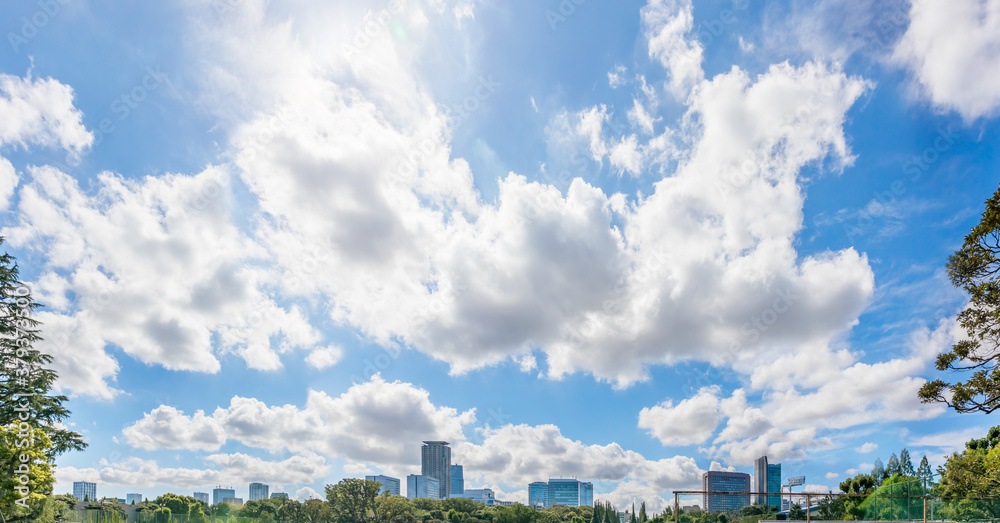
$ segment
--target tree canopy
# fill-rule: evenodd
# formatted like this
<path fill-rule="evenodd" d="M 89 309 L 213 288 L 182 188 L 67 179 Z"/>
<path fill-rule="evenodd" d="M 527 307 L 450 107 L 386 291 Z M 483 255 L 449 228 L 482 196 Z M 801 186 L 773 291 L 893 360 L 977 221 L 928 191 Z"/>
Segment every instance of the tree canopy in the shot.
<path fill-rule="evenodd" d="M 1000 356 L 1000 265 L 1000 189 L 988 200 L 979 222 L 965 238 L 963 245 L 948 260 L 947 271 L 952 284 L 965 290 L 969 295 L 969 305 L 956 317 L 970 337 L 954 344 L 951 349 L 938 355 L 935 367 L 940 371 L 972 372 L 964 381 L 947 382 L 942 379 L 936 379 L 924 384 L 918 394 L 923 403 L 942 402 L 959 412 L 992 412 L 1000 407 L 1000 371 L 997 367 L 997 361 Z"/>

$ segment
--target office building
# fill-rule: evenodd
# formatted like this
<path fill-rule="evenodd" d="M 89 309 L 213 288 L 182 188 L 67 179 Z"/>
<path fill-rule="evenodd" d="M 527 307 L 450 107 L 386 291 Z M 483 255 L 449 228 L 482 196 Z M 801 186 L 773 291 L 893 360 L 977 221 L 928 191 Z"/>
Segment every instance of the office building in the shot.
<path fill-rule="evenodd" d="M 450 493 L 453 497 L 457 494 L 464 494 L 465 490 L 464 485 L 464 474 L 462 465 L 451 465 L 450 469 L 451 473 L 451 486 Z"/>
<path fill-rule="evenodd" d="M 268 499 L 269 495 L 269 485 L 255 482 L 249 484 L 249 500 L 259 500 Z"/>
<path fill-rule="evenodd" d="M 276 499 L 281 498 L 286 499 L 290 498 L 286 492 L 275 492 L 270 494 L 270 499 Z"/>
<path fill-rule="evenodd" d="M 536 482 L 529 484 L 529 505 L 533 507 L 540 504 L 544 507 L 550 507 L 556 505 L 577 507 L 578 506 L 593 506 L 593 483 L 579 481 L 575 479 L 550 478 L 548 482 Z"/>
<path fill-rule="evenodd" d="M 234 497 L 226 497 L 222 499 L 222 503 L 230 505 L 234 507 L 238 507 L 243 506 L 244 502 L 242 498 Z"/>
<path fill-rule="evenodd" d="M 80 501 L 97 501 L 96 487 L 96 483 L 81 481 L 73 482 L 73 495 Z"/>
<path fill-rule="evenodd" d="M 751 479 L 749 474 L 735 472 L 709 471 L 702 474 L 702 490 L 707 491 L 703 496 L 703 505 L 706 512 L 734 512 L 750 504 Z M 707 492 L 726 492 L 743 493 L 738 495 L 727 495 L 711 494 Z"/>
<path fill-rule="evenodd" d="M 389 492 L 390 495 L 400 495 L 400 481 L 399 479 L 382 475 L 369 475 L 364 478 L 370 481 L 376 481 L 382 484 L 379 492 L 380 496 L 384 492 Z"/>
<path fill-rule="evenodd" d="M 548 490 L 548 482 L 534 482 L 528 485 L 528 502 L 529 507 L 534 508 L 544 507 L 548 506 L 548 500 L 547 496 Z"/>
<path fill-rule="evenodd" d="M 212 493 L 212 505 L 216 505 L 224 502 L 223 500 L 227 498 L 235 498 L 235 491 L 232 487 L 228 488 L 222 488 L 221 486 L 217 486 Z"/>
<path fill-rule="evenodd" d="M 127 493 L 126 496 L 125 503 L 130 505 L 134 503 L 135 504 L 142 503 L 143 499 L 142 494 L 136 493 Z"/>
<path fill-rule="evenodd" d="M 439 487 L 439 491 L 437 499 L 446 499 L 450 496 L 451 480 L 451 450 L 448 442 L 442 441 L 424 441 L 421 450 L 421 475 L 428 477 L 434 478 L 438 481 Z"/>
<path fill-rule="evenodd" d="M 496 503 L 494 491 L 488 488 L 482 489 L 466 489 L 464 493 L 460 494 L 453 494 L 451 498 L 463 498 L 475 501 L 487 506 L 494 506 Z"/>
<path fill-rule="evenodd" d="M 206 504 L 210 504 L 210 501 L 209 494 L 204 492 L 194 492 L 193 496 L 196 500 L 204 502 Z"/>
<path fill-rule="evenodd" d="M 761 493 L 768 493 L 768 495 L 760 494 L 756 495 L 755 503 L 759 505 L 766 505 L 774 507 L 780 507 L 781 477 L 781 464 L 769 464 L 766 456 L 762 456 L 755 461 L 754 472 L 754 491 Z"/>
<path fill-rule="evenodd" d="M 425 499 L 439 499 L 440 487 L 438 480 L 432 477 L 421 475 L 414 475 L 407 476 L 407 498 L 414 499 L 420 498 Z"/>

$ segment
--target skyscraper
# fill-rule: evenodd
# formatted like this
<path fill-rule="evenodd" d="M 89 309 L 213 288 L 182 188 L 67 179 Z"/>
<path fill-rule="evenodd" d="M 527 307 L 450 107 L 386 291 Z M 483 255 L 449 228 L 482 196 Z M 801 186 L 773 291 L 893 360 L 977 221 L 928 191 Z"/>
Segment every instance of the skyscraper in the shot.
<path fill-rule="evenodd" d="M 207 504 L 211 503 L 210 502 L 209 494 L 204 492 L 194 492 L 193 497 L 197 500 L 201 501 Z"/>
<path fill-rule="evenodd" d="M 750 494 L 731 495 L 708 494 L 707 492 L 737 492 L 746 493 L 751 491 L 750 475 L 745 473 L 716 471 L 704 472 L 702 477 L 703 481 L 702 489 L 706 492 L 703 496 L 703 507 L 706 512 L 729 512 L 738 510 L 750 504 Z"/>
<path fill-rule="evenodd" d="M 773 493 L 780 494 L 781 490 L 781 464 L 769 464 L 766 456 L 762 456 L 755 461 L 754 472 L 754 491 L 761 493 Z M 755 504 L 780 507 L 780 495 L 767 495 L 759 494 L 755 496 Z"/>
<path fill-rule="evenodd" d="M 132 503 L 137 504 L 142 503 L 143 499 L 142 494 L 136 493 L 126 493 L 126 503 L 131 505 Z"/>
<path fill-rule="evenodd" d="M 215 505 L 225 502 L 222 500 L 229 498 L 235 498 L 235 491 L 232 487 L 228 488 L 222 488 L 221 486 L 217 486 L 217 487 L 213 489 L 212 496 L 212 504 Z"/>
<path fill-rule="evenodd" d="M 255 482 L 249 484 L 249 500 L 261 500 L 269 498 L 269 485 Z"/>
<path fill-rule="evenodd" d="M 96 501 L 96 483 L 81 481 L 73 482 L 73 494 L 79 501 Z"/>
<path fill-rule="evenodd" d="M 438 479 L 423 475 L 414 475 L 412 474 L 407 477 L 407 497 L 411 499 L 423 498 L 424 499 L 438 499 L 440 489 Z"/>
<path fill-rule="evenodd" d="M 439 490 L 437 499 L 446 499 L 449 497 L 451 488 L 451 450 L 447 441 L 424 441 L 421 450 L 421 454 L 422 466 L 421 475 L 436 479 L 438 482 Z"/>
<path fill-rule="evenodd" d="M 451 465 L 451 489 L 450 494 L 451 496 L 464 494 L 465 490 L 464 485 L 464 474 L 462 465 Z"/>
<path fill-rule="evenodd" d="M 380 495 L 384 492 L 389 492 L 390 495 L 400 495 L 400 481 L 399 479 L 382 475 L 369 475 L 364 478 L 369 481 L 376 481 L 382 484 L 379 493 Z"/>

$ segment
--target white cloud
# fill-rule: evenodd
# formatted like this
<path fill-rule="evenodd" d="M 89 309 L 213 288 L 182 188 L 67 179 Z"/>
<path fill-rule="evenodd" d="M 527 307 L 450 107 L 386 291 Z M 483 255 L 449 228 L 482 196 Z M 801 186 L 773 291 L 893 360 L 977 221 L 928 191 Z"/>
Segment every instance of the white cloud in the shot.
<path fill-rule="evenodd" d="M 325 499 L 324 495 L 320 494 L 310 487 L 303 487 L 295 491 L 294 498 L 300 502 L 304 502 L 311 499 L 316 499 L 323 500 Z"/>
<path fill-rule="evenodd" d="M 7 159 L 0 157 L 0 212 L 7 210 L 19 181 L 19 177 L 14 167 Z"/>
<path fill-rule="evenodd" d="M 22 146 L 37 145 L 48 147 L 60 147 L 67 150 L 78 152 L 92 144 L 93 136 L 82 124 L 82 113 L 73 106 L 73 89 L 52 78 L 33 79 L 30 73 L 24 78 L 0 73 L 0 146 L 11 144 Z"/>
<path fill-rule="evenodd" d="M 877 449 L 878 445 L 872 442 L 867 442 L 854 450 L 858 453 L 869 453 Z"/>
<path fill-rule="evenodd" d="M 627 69 L 624 65 L 615 65 L 615 69 L 607 73 L 609 82 L 609 86 L 613 89 L 623 86 L 627 81 L 626 77 Z"/>
<path fill-rule="evenodd" d="M 834 479 L 839 477 L 841 475 L 838 473 L 832 472 L 828 472 L 824 475 L 826 479 Z"/>
<path fill-rule="evenodd" d="M 171 369 L 213 373 L 221 369 L 216 352 L 236 352 L 253 368 L 265 370 L 281 367 L 277 353 L 313 346 L 321 337 L 298 309 L 279 307 L 262 288 L 270 283 L 270 274 L 247 263 L 265 252 L 238 231 L 229 219 L 229 177 L 222 169 L 211 167 L 194 176 L 166 175 L 134 181 L 106 172 L 98 175 L 96 194 L 84 194 L 77 181 L 52 167 L 31 167 L 31 180 L 20 189 L 18 222 L 0 231 L 14 245 L 45 252 L 47 263 L 40 278 L 52 290 L 75 296 L 74 306 L 38 314 L 48 333 L 39 347 L 54 356 L 54 366 L 60 376 L 58 387 L 78 393 L 111 398 L 116 392 L 107 382 L 117 373 L 117 364 L 104 349 L 113 343 L 138 360 Z M 270 338 L 278 335 L 279 344 L 271 346 Z M 218 336 L 219 344 L 213 347 L 212 335 Z"/>
<path fill-rule="evenodd" d="M 690 0 L 650 0 L 641 10 L 641 19 L 648 45 L 649 56 L 659 61 L 669 74 L 668 89 L 677 98 L 683 100 L 694 86 L 703 80 L 704 74 L 702 68 L 703 48 L 696 38 L 687 38 L 693 27 L 693 8 Z"/>
<path fill-rule="evenodd" d="M 343 350 L 337 346 L 329 346 L 329 347 L 313 350 L 304 360 L 313 367 L 320 370 L 334 366 L 343 357 Z"/>
<path fill-rule="evenodd" d="M 645 429 L 665 446 L 699 444 L 711 437 L 720 419 L 718 411 L 719 401 L 717 397 L 718 388 L 705 388 L 693 397 L 679 402 L 676 406 L 669 399 L 653 407 L 642 408 L 638 417 L 638 427 Z"/>
<path fill-rule="evenodd" d="M 995 114 L 1000 106 L 1000 86 L 991 75 L 983 72 L 1000 70 L 1000 0 L 981 0 L 955 3 L 944 0 L 911 2 L 909 27 L 894 49 L 893 59 L 909 68 L 926 96 L 936 105 L 957 111 L 967 120 Z"/>
<path fill-rule="evenodd" d="M 236 441 L 246 446 L 272 451 L 317 452 L 325 456 L 338 456 L 361 463 L 370 463 L 398 474 L 419 462 L 419 442 L 428 439 L 463 440 L 463 426 L 475 421 L 474 409 L 460 413 L 453 408 L 433 406 L 425 390 L 400 382 L 387 383 L 377 375 L 368 382 L 354 385 L 337 398 L 318 391 L 310 391 L 304 408 L 291 405 L 269 406 L 254 398 L 233 397 L 228 407 L 218 407 L 209 417 L 200 411 L 188 416 L 169 406 L 160 406 L 122 431 L 129 445 L 150 450 L 162 449 L 217 450 L 227 441 Z"/>

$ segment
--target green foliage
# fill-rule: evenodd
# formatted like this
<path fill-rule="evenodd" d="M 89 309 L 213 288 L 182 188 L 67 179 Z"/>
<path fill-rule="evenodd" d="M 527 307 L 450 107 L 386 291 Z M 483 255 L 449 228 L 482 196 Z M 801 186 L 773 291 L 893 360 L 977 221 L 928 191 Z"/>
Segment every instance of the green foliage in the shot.
<path fill-rule="evenodd" d="M 886 471 L 880 458 L 876 458 L 874 464 L 871 476 L 877 486 L 887 477 Z"/>
<path fill-rule="evenodd" d="M 900 474 L 904 476 L 913 477 L 916 475 L 910 455 L 909 451 L 904 447 L 900 453 L 899 459 L 900 467 Z"/>
<path fill-rule="evenodd" d="M 51 472 L 55 457 L 69 450 L 79 450 L 86 446 L 80 434 L 65 429 L 61 423 L 71 413 L 63 404 L 68 398 L 60 395 L 51 395 L 52 386 L 57 376 L 48 366 L 53 358 L 33 347 L 41 339 L 34 313 L 38 307 L 29 288 L 19 280 L 19 271 L 15 259 L 5 252 L 0 256 L 0 399 L 0 426 L 7 427 L 0 441 L 0 509 L 7 518 L 15 520 L 39 515 L 22 505 L 34 503 L 40 509 L 46 505 L 42 501 L 51 491 Z M 15 506 L 14 501 L 25 497 L 14 488 L 22 485 L 13 483 L 14 478 L 22 475 L 14 472 L 22 466 L 22 453 L 29 458 L 31 496 Z M 23 431 L 32 441 L 24 446 L 25 437 L 9 437 Z"/>
<path fill-rule="evenodd" d="M 901 474 L 901 469 L 899 460 L 894 452 L 886 464 L 885 471 L 887 477 L 892 477 Z"/>
<path fill-rule="evenodd" d="M 933 473 L 926 455 L 924 455 L 921 460 L 920 464 L 917 471 L 917 477 L 927 477 L 932 475 Z"/>
<path fill-rule="evenodd" d="M 806 520 L 806 513 L 804 509 L 797 503 L 793 504 L 789 510 L 788 517 L 789 520 Z"/>
<path fill-rule="evenodd" d="M 958 321 L 969 335 L 968 339 L 957 342 L 950 350 L 938 355 L 935 367 L 940 371 L 964 371 L 973 373 L 966 380 L 950 383 L 937 379 L 924 384 L 918 394 L 923 403 L 941 402 L 960 412 L 992 412 L 1000 406 L 1000 372 L 996 365 L 1000 352 L 1000 271 L 1000 189 L 988 200 L 979 222 L 965 238 L 963 245 L 948 259 L 947 270 L 952 284 L 965 290 L 970 296 L 969 304 L 958 316 Z"/>

